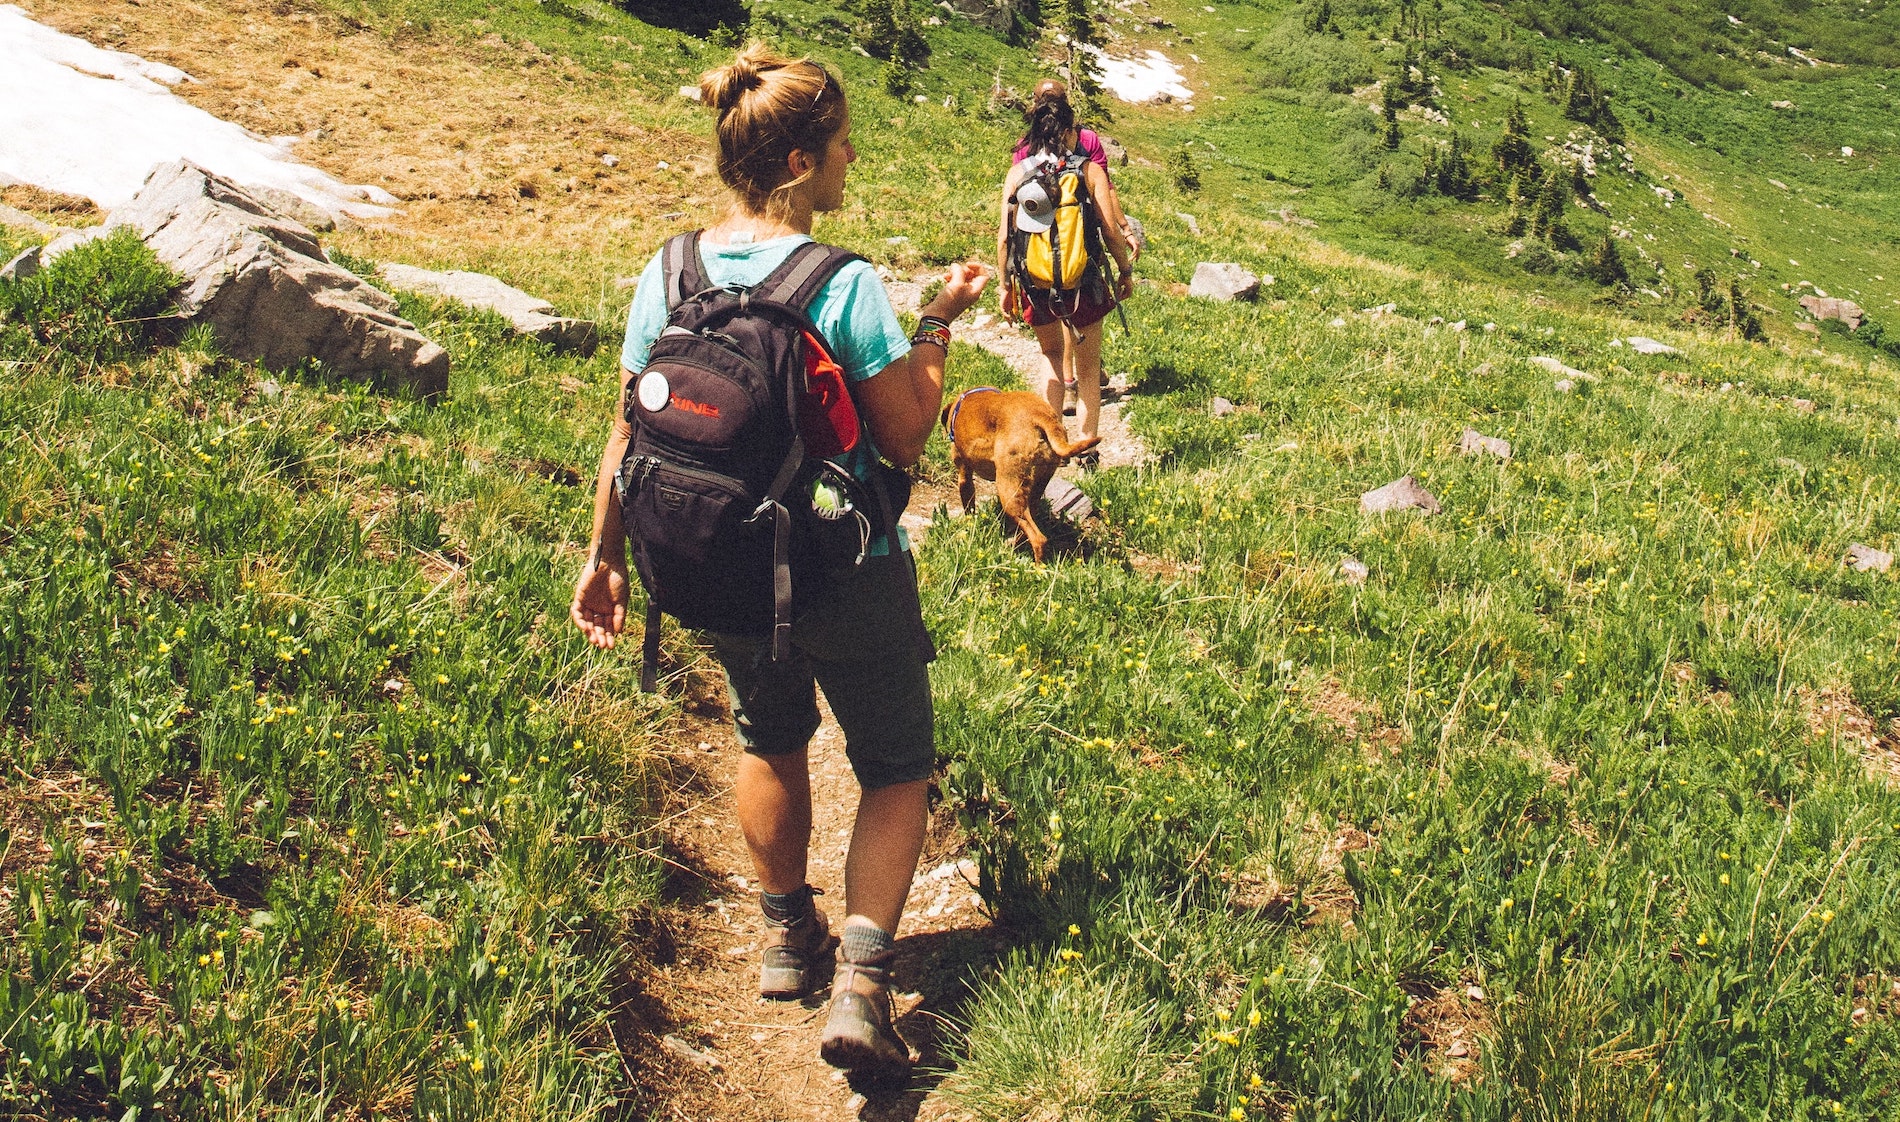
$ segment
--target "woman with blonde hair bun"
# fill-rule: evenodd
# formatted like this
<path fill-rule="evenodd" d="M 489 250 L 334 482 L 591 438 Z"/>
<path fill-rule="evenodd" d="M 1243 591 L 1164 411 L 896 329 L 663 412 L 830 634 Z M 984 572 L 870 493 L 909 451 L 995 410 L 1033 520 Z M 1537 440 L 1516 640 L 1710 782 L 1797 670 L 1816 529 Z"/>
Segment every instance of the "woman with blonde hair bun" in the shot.
<path fill-rule="evenodd" d="M 845 735 L 847 755 L 862 790 L 843 875 L 846 911 L 821 1055 L 834 1066 L 887 1073 L 907 1070 L 915 1058 L 894 1029 L 888 988 L 896 933 L 925 836 L 926 786 L 934 765 L 934 726 L 927 665 L 935 653 L 923 624 L 908 539 L 894 519 L 859 552 L 861 565 L 791 617 L 785 657 L 772 639 L 710 631 L 704 635 L 725 671 L 736 735 L 743 749 L 735 781 L 737 816 L 761 886 L 766 942 L 761 965 L 761 996 L 793 1000 L 809 992 L 834 941 L 806 876 L 812 817 L 807 747 L 820 722 L 813 686 L 821 687 Z M 707 229 L 669 242 L 644 269 L 631 307 L 623 352 L 621 408 L 599 468 L 591 558 L 575 590 L 570 617 L 596 647 L 611 648 L 624 626 L 630 591 L 625 528 L 613 481 L 634 436 L 631 409 L 667 410 L 667 381 L 651 396 L 644 372 L 660 335 L 687 330 L 671 323 L 684 285 L 777 293 L 791 283 L 780 268 L 793 260 L 836 267 L 809 296 L 806 313 L 843 378 L 865 438 L 834 458 L 860 483 L 918 461 L 941 408 L 951 322 L 976 302 L 989 279 L 983 264 L 951 265 L 915 336 L 902 330 L 882 283 L 868 262 L 836 251 L 808 252 L 814 217 L 841 207 L 848 166 L 856 159 L 845 92 L 838 77 L 816 61 L 787 58 L 755 44 L 701 78 L 702 101 L 717 112 L 717 171 L 733 195 L 730 211 Z M 699 413 L 709 406 L 689 401 L 678 407 Z M 806 271 L 806 290 L 826 274 Z"/>

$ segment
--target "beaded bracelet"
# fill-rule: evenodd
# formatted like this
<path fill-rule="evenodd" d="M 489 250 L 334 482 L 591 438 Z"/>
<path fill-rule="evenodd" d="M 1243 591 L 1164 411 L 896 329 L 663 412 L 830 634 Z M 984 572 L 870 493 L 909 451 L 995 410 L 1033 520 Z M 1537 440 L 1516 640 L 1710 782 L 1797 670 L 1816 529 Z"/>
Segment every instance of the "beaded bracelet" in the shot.
<path fill-rule="evenodd" d="M 910 340 L 913 346 L 925 343 L 933 343 L 948 351 L 951 337 L 950 329 L 947 322 L 937 317 L 922 317 L 918 331 Z"/>

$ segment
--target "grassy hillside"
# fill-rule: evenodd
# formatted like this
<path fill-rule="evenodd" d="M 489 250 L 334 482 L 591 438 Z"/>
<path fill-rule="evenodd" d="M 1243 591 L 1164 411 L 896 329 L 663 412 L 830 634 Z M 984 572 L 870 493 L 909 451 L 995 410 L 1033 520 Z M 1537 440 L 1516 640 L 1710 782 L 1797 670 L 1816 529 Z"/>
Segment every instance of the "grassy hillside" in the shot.
<path fill-rule="evenodd" d="M 1885 74 L 1886 14 L 1735 12 L 1754 31 L 1855 66 L 1689 70 L 1655 11 L 1336 5 L 1337 35 L 1300 6 L 1162 3 L 1102 15 L 1123 48 L 1155 46 L 1188 61 L 1196 108 L 1107 106 L 1135 158 L 1116 178 L 1155 238 L 1127 334 L 1109 332 L 1107 364 L 1133 376 L 1135 422 L 1162 460 L 1085 482 L 1104 518 L 1089 555 L 1036 567 L 981 518 L 937 521 L 921 553 L 949 801 L 959 812 L 1012 954 L 978 975 L 947 1097 L 977 1118 L 1891 1118 L 1899 1108 L 1900 588 L 1842 563 L 1849 542 L 1900 546 L 1900 374 L 1863 342 L 1794 328 L 1803 279 L 1899 322 Z M 0 1100 L 23 1117 L 664 1117 L 638 1027 L 610 1019 L 653 967 L 647 927 L 665 856 L 650 761 L 686 700 L 635 694 L 628 655 L 589 652 L 563 620 L 586 526 L 586 488 L 615 389 L 613 347 L 586 363 L 502 339 L 498 323 L 445 305 L 403 302 L 457 363 L 445 405 L 224 360 L 208 338 L 140 334 L 159 281 L 104 291 L 75 253 L 52 289 L 0 289 L 5 700 Z M 460 168 L 452 130 L 419 130 L 409 225 L 337 235 L 339 254 L 489 268 L 612 323 L 657 239 L 717 207 L 697 149 L 708 122 L 675 92 L 724 50 L 594 3 L 321 0 L 309 26 L 436 89 L 441 121 L 517 94 L 551 125 Z M 765 0 L 751 26 L 847 72 L 859 150 L 845 209 L 818 230 L 902 271 L 989 247 L 993 185 L 1017 121 L 990 91 L 1028 88 L 1039 54 L 934 8 L 928 64 L 899 71 L 851 50 L 861 14 L 797 0 Z M 1498 182 L 1460 198 L 1407 187 L 1455 133 L 1485 160 L 1516 103 L 1546 167 L 1571 134 L 1604 156 L 1565 216 L 1577 243 L 1528 272 Z M 1550 62 L 1591 70 L 1627 132 L 1624 152 L 1599 147 L 1550 90 Z M 1239 261 L 1276 279 L 1257 306 L 1192 302 L 1168 290 L 1207 259 Z M 1698 269 L 1746 287 L 1771 342 L 1747 343 L 1696 302 Z M 1436 93 L 1399 113 L 1399 148 L 1385 148 L 1380 90 L 1410 47 Z M 1444 502 L 1442 514 L 1361 515 L 1358 494 L 1409 472 Z M 389 141 L 338 92 L 329 150 L 351 168 Z M 1601 286 L 1575 266 L 1615 226 L 1631 284 Z M 1458 454 L 1465 426 L 1513 441 L 1510 462 Z M 958 347 L 954 378 L 996 380 L 998 365 Z M 236 68 L 192 96 L 251 101 Z M 1614 342 L 1640 331 L 1681 349 L 1647 357 Z M 108 244 L 91 266 L 129 276 L 133 253 Z M 1541 356 L 1591 374 L 1560 393 Z M 624 172 L 596 172 L 598 143 L 622 152 Z M 1202 184 L 1177 183 L 1186 147 Z"/>

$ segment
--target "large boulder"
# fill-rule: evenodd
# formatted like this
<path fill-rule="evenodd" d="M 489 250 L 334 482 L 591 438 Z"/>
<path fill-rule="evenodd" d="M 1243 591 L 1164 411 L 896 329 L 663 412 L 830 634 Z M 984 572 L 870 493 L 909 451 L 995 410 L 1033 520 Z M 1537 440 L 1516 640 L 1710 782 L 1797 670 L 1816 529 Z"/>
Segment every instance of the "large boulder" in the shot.
<path fill-rule="evenodd" d="M 1853 301 L 1841 298 L 1805 294 L 1798 303 L 1817 320 L 1823 321 L 1831 319 L 1839 320 L 1851 331 L 1857 329 L 1865 317 L 1865 311 Z"/>
<path fill-rule="evenodd" d="M 185 278 L 174 297 L 188 321 L 210 324 L 221 349 L 233 357 L 283 369 L 313 358 L 344 379 L 363 380 L 378 377 L 426 396 L 447 390 L 449 355 L 398 314 L 394 299 L 329 261 L 311 230 L 240 186 L 183 159 L 154 169 L 132 201 L 112 211 L 102 230 L 133 227 L 158 258 Z M 49 260 L 78 241 L 70 235 L 54 240 L 42 257 Z"/>
<path fill-rule="evenodd" d="M 473 308 L 495 311 L 518 332 L 561 350 L 591 356 L 599 345 L 599 330 L 592 321 L 558 316 L 552 304 L 485 274 L 455 270 L 438 272 L 402 264 L 384 264 L 380 270 L 381 276 L 394 288 L 455 300 Z"/>
<path fill-rule="evenodd" d="M 1224 302 L 1255 299 L 1262 281 L 1257 275 L 1237 264 L 1202 262 L 1196 265 L 1188 295 Z"/>

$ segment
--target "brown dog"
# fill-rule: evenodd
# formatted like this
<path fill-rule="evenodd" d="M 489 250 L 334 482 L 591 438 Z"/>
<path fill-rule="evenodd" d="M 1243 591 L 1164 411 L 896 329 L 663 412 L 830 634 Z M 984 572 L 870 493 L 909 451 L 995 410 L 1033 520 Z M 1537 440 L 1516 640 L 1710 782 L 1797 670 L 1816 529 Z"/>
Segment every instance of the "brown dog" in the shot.
<path fill-rule="evenodd" d="M 1060 417 L 1041 395 L 1026 391 L 1007 392 L 985 387 L 965 392 L 944 408 L 940 419 L 951 440 L 963 511 L 967 515 L 975 505 L 974 475 L 994 482 L 1002 509 L 1021 528 L 1038 562 L 1044 561 L 1047 536 L 1034 521 L 1034 507 L 1060 464 L 1097 446 L 1100 436 L 1090 436 L 1070 444 Z"/>

